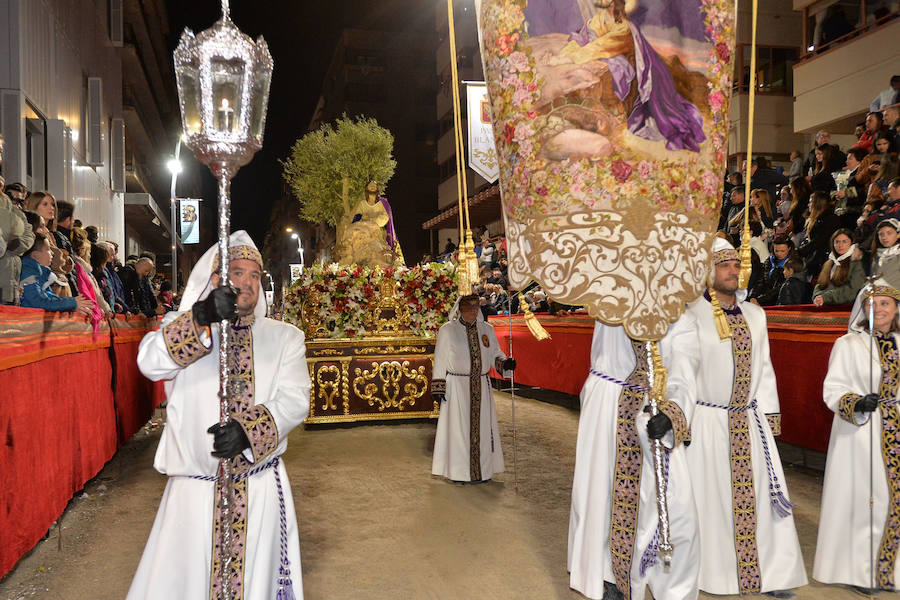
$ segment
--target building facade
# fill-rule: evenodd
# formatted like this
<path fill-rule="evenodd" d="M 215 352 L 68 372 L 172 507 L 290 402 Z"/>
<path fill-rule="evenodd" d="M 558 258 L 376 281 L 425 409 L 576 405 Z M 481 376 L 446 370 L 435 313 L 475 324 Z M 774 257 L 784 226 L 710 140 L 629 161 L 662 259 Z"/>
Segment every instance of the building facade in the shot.
<path fill-rule="evenodd" d="M 168 20 L 163 0 L 0 0 L 0 129 L 5 139 L 3 174 L 7 182 L 22 182 L 32 190 L 49 190 L 58 199 L 74 203 L 76 217 L 85 225 L 97 225 L 100 238 L 118 242 L 121 257 L 144 252 L 156 254 L 159 270 L 170 259 L 172 242 L 169 220 L 168 175 L 165 164 L 174 150 L 179 113 L 170 52 L 167 48 Z M 189 175 L 178 190 L 196 188 Z"/>
<path fill-rule="evenodd" d="M 395 173 L 387 185 L 386 194 L 391 204 L 395 226 L 407 263 L 415 263 L 429 248 L 428 234 L 421 229 L 421 223 L 434 214 L 436 207 L 434 191 L 438 178 L 435 149 L 438 134 L 434 116 L 437 80 L 432 61 L 436 40 L 432 33 L 396 32 L 355 29 L 344 29 L 341 34 L 324 79 L 320 98 L 308 130 L 313 131 L 345 114 L 350 117 L 361 116 L 373 118 L 394 135 L 394 158 L 397 162 Z"/>

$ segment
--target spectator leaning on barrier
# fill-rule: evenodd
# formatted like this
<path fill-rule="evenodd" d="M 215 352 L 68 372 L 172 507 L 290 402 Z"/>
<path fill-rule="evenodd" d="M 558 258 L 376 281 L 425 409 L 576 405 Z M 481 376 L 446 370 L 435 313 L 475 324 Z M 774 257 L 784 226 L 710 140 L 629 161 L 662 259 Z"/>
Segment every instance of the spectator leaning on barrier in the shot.
<path fill-rule="evenodd" d="M 19 297 L 19 282 L 21 270 L 21 256 L 34 244 L 34 234 L 21 208 L 4 193 L 0 197 L 0 234 L 5 242 L 6 246 L 0 257 L 0 304 L 17 304 Z M 0 164 L 2 164 L 3 139 L 0 135 Z M 3 180 L 0 176 L 0 188 L 3 184 Z"/>
<path fill-rule="evenodd" d="M 75 283 L 73 276 L 74 260 L 68 250 L 59 248 L 55 235 L 52 231 L 55 223 L 56 211 L 56 201 L 51 193 L 44 191 L 39 191 L 29 195 L 25 203 L 27 209 L 33 211 L 42 217 L 49 232 L 47 237 L 53 251 L 53 261 L 51 265 L 51 270 L 59 280 L 59 284 L 54 284 L 54 293 L 61 297 L 73 296 L 72 290 Z"/>
<path fill-rule="evenodd" d="M 132 264 L 128 264 L 120 270 L 119 274 L 123 285 L 126 302 L 132 312 L 136 314 L 142 313 L 148 317 L 156 316 L 156 305 L 155 301 L 151 304 L 145 296 L 143 282 L 153 270 L 155 264 L 149 257 L 140 257 Z"/>
<path fill-rule="evenodd" d="M 21 301 L 22 307 L 38 308 L 50 311 L 76 311 L 85 315 L 90 315 L 94 304 L 84 296 L 61 298 L 50 290 L 52 272 L 49 267 L 52 259 L 52 248 L 47 237 L 43 234 L 38 233 L 32 246 L 26 252 L 22 259 L 21 286 L 23 291 Z"/>
<path fill-rule="evenodd" d="M 131 312 L 125 297 L 124 287 L 116 269 L 116 263 L 117 245 L 113 242 L 101 242 L 109 252 L 109 258 L 105 268 L 106 276 L 112 290 L 116 306 L 116 311 L 122 313 Z"/>

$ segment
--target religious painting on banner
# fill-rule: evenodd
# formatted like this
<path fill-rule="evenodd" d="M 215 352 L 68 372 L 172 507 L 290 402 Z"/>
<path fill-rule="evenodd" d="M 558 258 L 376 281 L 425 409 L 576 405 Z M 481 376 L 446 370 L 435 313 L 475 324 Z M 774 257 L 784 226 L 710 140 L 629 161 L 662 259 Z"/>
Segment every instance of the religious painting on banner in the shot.
<path fill-rule="evenodd" d="M 181 240 L 182 244 L 194 244 L 199 243 L 199 200 L 183 198 L 179 200 L 180 208 L 180 226 Z"/>
<path fill-rule="evenodd" d="M 557 302 L 586 306 L 591 315 L 609 324 L 623 324 L 632 339 L 657 340 L 705 288 L 712 240 L 717 222 L 725 167 L 734 49 L 735 0 L 482 0 L 478 11 L 481 43 L 497 150 L 500 157 L 500 180 L 509 252 L 510 285 L 521 288 L 533 278 Z"/>
<path fill-rule="evenodd" d="M 495 182 L 499 175 L 499 166 L 492 128 L 487 88 L 485 84 L 468 82 L 466 88 L 468 136 L 469 166 L 489 183 Z"/>

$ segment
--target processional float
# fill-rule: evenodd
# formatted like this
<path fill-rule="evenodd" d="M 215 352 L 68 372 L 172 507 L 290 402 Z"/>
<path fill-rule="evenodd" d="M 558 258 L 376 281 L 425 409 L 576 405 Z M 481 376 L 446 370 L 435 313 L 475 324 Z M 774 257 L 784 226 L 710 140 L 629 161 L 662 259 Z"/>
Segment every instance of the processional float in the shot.
<path fill-rule="evenodd" d="M 482 0 L 478 4 L 479 34 L 496 146 L 500 159 L 500 186 L 508 248 L 510 286 L 519 290 L 535 280 L 555 302 L 585 306 L 591 316 L 607 325 L 622 325 L 647 367 L 641 388 L 654 415 L 665 400 L 666 374 L 657 345 L 670 326 L 709 286 L 712 241 L 718 224 L 726 163 L 736 19 L 736 0 Z M 659 519 L 659 556 L 667 569 L 672 556 L 667 505 L 664 449 L 658 440 L 653 444 Z M 724 315 L 711 290 L 720 336 L 731 336 Z M 749 271 L 749 223 L 745 222 L 742 270 Z M 751 123 L 755 69 L 751 64 Z M 755 41 L 756 0 L 752 3 Z"/>
<path fill-rule="evenodd" d="M 191 148 L 199 161 L 207 165 L 218 182 L 218 269 L 221 286 L 229 285 L 230 181 L 239 169 L 249 162 L 262 145 L 273 62 L 265 41 L 260 37 L 255 43 L 231 22 L 228 0 L 222 0 L 222 16 L 212 27 L 196 35 L 189 29 L 185 30 L 174 53 L 174 62 L 185 143 Z M 230 326 L 227 319 L 219 325 L 219 392 L 220 424 L 225 425 L 230 419 L 230 408 L 234 397 L 240 395 L 243 382 L 237 375 L 230 377 L 228 359 Z M 221 573 L 212 575 L 219 588 L 213 590 L 215 597 L 232 600 L 232 533 L 230 527 L 223 527 L 214 549 L 220 556 Z M 216 502 L 223 515 L 222 523 L 230 523 L 233 506 L 233 476 L 231 459 L 221 459 L 218 466 L 219 492 Z"/>

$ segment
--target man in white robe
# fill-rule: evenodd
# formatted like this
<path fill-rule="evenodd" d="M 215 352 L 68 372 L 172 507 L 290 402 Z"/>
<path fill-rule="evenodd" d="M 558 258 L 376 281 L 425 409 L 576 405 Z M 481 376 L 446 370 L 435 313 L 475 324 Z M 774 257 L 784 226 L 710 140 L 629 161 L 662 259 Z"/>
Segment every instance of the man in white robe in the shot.
<path fill-rule="evenodd" d="M 765 593 L 784 599 L 794 595 L 787 590 L 807 584 L 807 580 L 782 468 L 774 437 L 780 430 L 780 409 L 775 376 L 770 359 L 766 318 L 763 309 L 738 297 L 739 256 L 728 242 L 717 238 L 713 247 L 713 288 L 688 306 L 688 313 L 696 318 L 701 355 L 696 406 L 691 424 L 692 442 L 686 453 L 700 520 L 701 559 L 699 585 L 701 591 L 719 595 Z M 713 298 L 721 302 L 720 325 L 728 336 L 723 339 L 717 326 Z"/>
<path fill-rule="evenodd" d="M 862 310 L 852 313 L 849 333 L 835 341 L 823 390 L 824 403 L 835 413 L 829 441 L 813 575 L 814 579 L 826 583 L 839 583 L 869 589 L 897 590 L 900 579 L 900 435 L 900 407 L 898 403 L 900 387 L 900 335 L 896 324 L 900 291 L 879 279 L 874 286 L 874 336 L 870 336 L 866 322 L 867 314 Z"/>
<path fill-rule="evenodd" d="M 695 401 L 699 351 L 694 317 L 686 314 L 673 324 L 658 346 L 668 375 L 665 400 L 657 417 L 647 415 L 648 399 L 641 389 L 648 387 L 648 364 L 644 342 L 629 339 L 623 328 L 596 323 L 591 351 L 591 372 L 581 392 L 581 405 L 569 527 L 568 560 L 571 587 L 590 598 L 643 600 L 646 585 L 657 600 L 686 600 L 696 598 L 700 551 L 697 535 L 697 517 L 685 455 L 685 445 L 690 443 L 689 425 Z M 657 486 L 651 440 L 660 439 L 664 445 L 667 476 L 667 501 L 670 520 L 670 539 L 674 548 L 670 572 L 666 573 L 658 554 Z"/>
<path fill-rule="evenodd" d="M 459 482 L 484 482 L 505 470 L 495 405 L 489 378 L 491 366 L 508 378 L 515 368 L 515 359 L 508 358 L 500 348 L 493 327 L 484 320 L 476 294 L 459 298 L 458 308 L 451 311 L 450 320 L 440 328 L 436 340 L 432 381 L 432 394 L 441 404 L 434 446 L 432 473 Z"/>
<path fill-rule="evenodd" d="M 232 598 L 243 600 L 272 600 L 276 598 L 302 598 L 299 540 L 292 496 L 285 469 L 279 458 L 286 448 L 288 435 L 308 415 L 310 386 L 303 333 L 291 325 L 266 318 L 266 305 L 261 292 L 262 258 L 245 231 L 237 231 L 230 237 L 229 278 L 234 289 L 218 285 L 216 247 L 210 249 L 195 266 L 184 293 L 180 312 L 168 313 L 160 330 L 147 334 L 141 343 L 137 361 L 142 373 L 153 381 L 166 380 L 167 420 L 154 461 L 155 469 L 169 477 L 150 536 L 128 594 L 128 600 L 193 600 L 222 597 L 222 585 L 230 585 Z M 231 422 L 225 427 L 219 425 L 218 372 L 218 326 L 224 318 L 230 319 Z M 221 488 L 217 477 L 220 456 L 232 460 L 234 497 L 230 522 L 226 522 L 218 504 Z M 232 539 L 229 583 L 223 583 L 222 566 L 227 558 L 220 548 L 222 528 L 231 526 Z"/>

